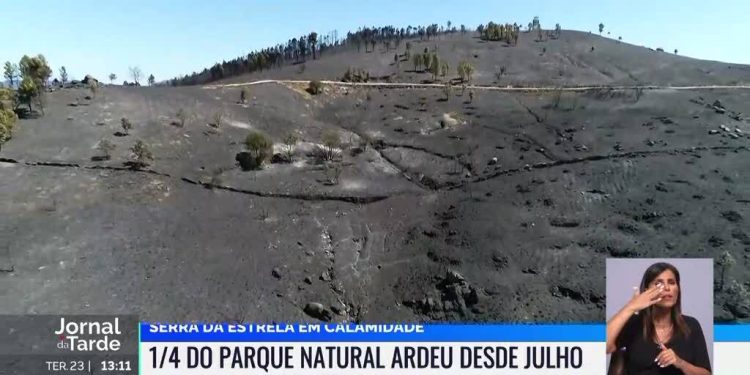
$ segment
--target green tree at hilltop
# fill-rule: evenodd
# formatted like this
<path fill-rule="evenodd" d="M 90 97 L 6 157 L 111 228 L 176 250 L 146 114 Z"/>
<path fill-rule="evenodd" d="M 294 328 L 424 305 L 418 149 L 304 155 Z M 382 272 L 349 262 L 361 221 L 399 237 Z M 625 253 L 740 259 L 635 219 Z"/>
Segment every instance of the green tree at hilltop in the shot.
<path fill-rule="evenodd" d="M 15 82 L 16 83 L 17 83 L 16 78 L 17 78 L 19 73 L 19 69 L 17 65 L 13 64 L 9 61 L 7 61 L 4 65 L 4 76 L 9 82 L 11 87 L 13 87 Z"/>
<path fill-rule="evenodd" d="M 52 71 L 47 62 L 44 56 L 41 54 L 35 57 L 30 57 L 26 55 L 23 56 L 19 64 L 22 77 L 31 79 L 37 87 L 42 88 L 46 87 L 48 79 L 52 75 Z"/>

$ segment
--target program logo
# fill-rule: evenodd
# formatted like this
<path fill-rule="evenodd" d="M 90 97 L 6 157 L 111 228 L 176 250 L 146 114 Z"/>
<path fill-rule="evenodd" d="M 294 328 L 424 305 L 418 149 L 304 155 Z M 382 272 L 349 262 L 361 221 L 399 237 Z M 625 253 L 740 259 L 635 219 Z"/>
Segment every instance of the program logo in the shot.
<path fill-rule="evenodd" d="M 65 317 L 60 317 L 59 328 L 53 331 L 57 338 L 58 342 L 56 348 L 73 352 L 115 352 L 120 350 L 122 344 L 118 336 L 123 334 L 121 330 L 119 318 L 115 316 L 109 320 L 66 321 Z"/>

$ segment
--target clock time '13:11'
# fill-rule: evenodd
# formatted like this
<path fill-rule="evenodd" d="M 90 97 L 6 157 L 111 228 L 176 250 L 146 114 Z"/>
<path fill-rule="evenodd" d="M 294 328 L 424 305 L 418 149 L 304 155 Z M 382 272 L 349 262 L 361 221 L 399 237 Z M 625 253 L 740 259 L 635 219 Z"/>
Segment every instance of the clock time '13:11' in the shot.
<path fill-rule="evenodd" d="M 110 360 L 106 361 L 101 361 L 101 371 L 132 371 L 130 361 L 113 361 Z"/>

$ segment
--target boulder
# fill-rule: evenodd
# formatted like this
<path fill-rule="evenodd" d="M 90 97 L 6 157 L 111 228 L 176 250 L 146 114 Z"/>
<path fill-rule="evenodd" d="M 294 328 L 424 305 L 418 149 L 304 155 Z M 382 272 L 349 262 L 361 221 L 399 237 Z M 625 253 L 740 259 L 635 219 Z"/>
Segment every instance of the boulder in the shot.
<path fill-rule="evenodd" d="M 281 272 L 279 268 L 273 268 L 271 273 L 274 278 L 280 279 L 282 277 Z"/>
<path fill-rule="evenodd" d="M 442 117 L 440 124 L 442 128 L 451 127 L 457 126 L 460 122 L 454 118 L 449 114 L 445 112 Z"/>
<path fill-rule="evenodd" d="M 321 275 L 320 278 L 320 280 L 325 281 L 327 282 L 332 280 L 332 278 L 329 272 L 328 271 L 324 271 Z"/>
<path fill-rule="evenodd" d="M 384 140 L 382 139 L 376 139 L 371 142 L 372 147 L 376 150 L 381 150 L 385 148 L 387 146 Z"/>
<path fill-rule="evenodd" d="M 721 214 L 723 218 L 731 222 L 741 222 L 743 218 L 741 214 L 739 212 L 732 210 L 728 210 L 726 211 L 722 211 Z"/>
<path fill-rule="evenodd" d="M 507 267 L 509 263 L 509 259 L 506 255 L 502 254 L 497 254 L 497 253 L 492 256 L 492 260 L 497 268 L 503 268 Z"/>
<path fill-rule="evenodd" d="M 736 317 L 742 319 L 750 317 L 750 293 L 745 286 L 745 285 L 735 280 L 732 280 L 726 289 L 725 303 L 724 307 Z"/>
<path fill-rule="evenodd" d="M 447 284 L 460 283 L 465 281 L 465 278 L 461 274 L 454 270 L 448 270 L 446 274 L 445 281 Z"/>
<path fill-rule="evenodd" d="M 459 273 L 450 269 L 443 280 L 437 284 L 437 288 L 441 293 L 442 307 L 445 308 L 445 301 L 451 301 L 449 305 L 452 309 L 457 311 L 464 315 L 467 313 L 467 307 L 475 305 L 480 302 L 480 294 L 478 289 L 468 283 L 464 277 Z"/>
<path fill-rule="evenodd" d="M 322 321 L 330 321 L 332 318 L 332 313 L 327 309 L 320 303 L 315 302 L 311 302 L 306 304 L 303 310 L 306 314 L 314 318 L 318 319 Z"/>
<path fill-rule="evenodd" d="M 441 186 L 440 182 L 428 176 L 420 175 L 419 182 L 426 187 L 430 189 L 437 189 L 441 187 Z M 404 175 L 408 178 L 410 176 L 406 175 Z"/>
<path fill-rule="evenodd" d="M 87 74 L 81 82 L 82 84 L 86 85 L 90 84 L 94 84 L 98 85 L 99 81 L 90 75 Z"/>
<path fill-rule="evenodd" d="M 549 224 L 554 227 L 571 228 L 577 227 L 580 225 L 580 221 L 578 219 L 561 217 L 554 217 L 549 219 Z M 659 188 L 657 185 L 657 191 Z"/>
<path fill-rule="evenodd" d="M 258 169 L 260 166 L 255 157 L 248 152 L 241 152 L 236 154 L 235 161 L 239 162 L 240 166 L 243 171 L 249 171 Z"/>
<path fill-rule="evenodd" d="M 273 155 L 271 159 L 271 163 L 290 163 L 291 161 L 287 154 L 277 153 Z"/>
<path fill-rule="evenodd" d="M 734 300 L 726 303 L 725 306 L 736 318 L 742 319 L 750 317 L 750 304 L 744 301 Z"/>

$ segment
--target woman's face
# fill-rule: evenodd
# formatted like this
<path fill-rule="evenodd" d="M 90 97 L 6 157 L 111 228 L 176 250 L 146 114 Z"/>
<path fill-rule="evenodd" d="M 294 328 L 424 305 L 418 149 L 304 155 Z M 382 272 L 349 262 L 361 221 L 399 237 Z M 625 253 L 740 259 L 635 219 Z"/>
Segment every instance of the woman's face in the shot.
<path fill-rule="evenodd" d="M 666 270 L 660 274 L 650 283 L 648 287 L 659 287 L 661 284 L 662 290 L 662 298 L 660 302 L 656 303 L 657 306 L 665 308 L 671 308 L 676 304 L 680 291 L 675 275 L 671 270 Z"/>

